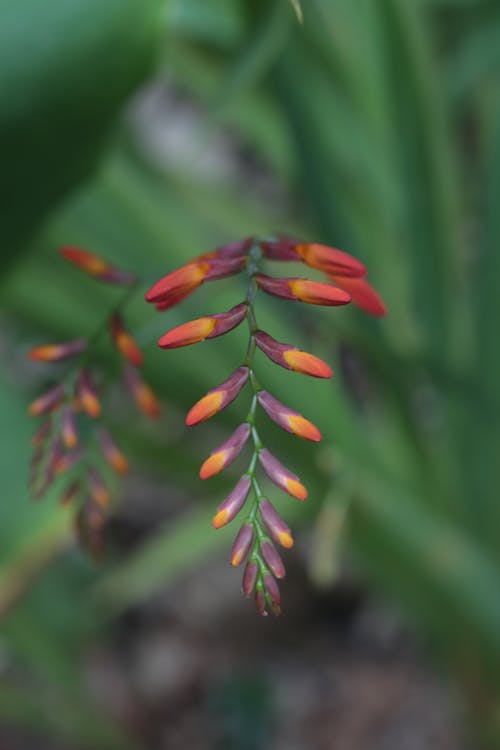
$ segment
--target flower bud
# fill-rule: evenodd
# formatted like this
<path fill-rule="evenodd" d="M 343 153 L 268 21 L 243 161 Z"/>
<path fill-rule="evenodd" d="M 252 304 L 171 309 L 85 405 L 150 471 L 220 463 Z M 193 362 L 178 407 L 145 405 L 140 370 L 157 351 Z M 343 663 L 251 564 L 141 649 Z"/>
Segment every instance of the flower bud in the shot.
<path fill-rule="evenodd" d="M 273 361 L 286 369 L 293 370 L 297 372 L 319 378 L 330 378 L 333 373 L 329 366 L 322 360 L 309 353 L 302 351 L 291 345 L 278 342 L 268 334 L 262 331 L 258 331 L 255 335 L 255 340 L 258 347 Z"/>
<path fill-rule="evenodd" d="M 311 267 L 329 274 L 346 277 L 364 277 L 367 273 L 367 269 L 361 262 L 349 254 L 334 248 L 315 243 L 297 244 L 295 248 L 302 261 Z"/>
<path fill-rule="evenodd" d="M 82 339 L 72 341 L 63 343 L 42 345 L 33 349 L 29 352 L 29 358 L 34 361 L 49 362 L 56 362 L 64 360 L 74 356 L 85 350 L 87 346 L 87 341 Z"/>
<path fill-rule="evenodd" d="M 246 383 L 248 378 L 249 371 L 247 367 L 243 366 L 238 368 L 228 379 L 215 388 L 211 390 L 191 408 L 186 418 L 186 425 L 192 426 L 200 423 L 210 418 L 220 411 L 227 407 L 238 395 Z"/>
<path fill-rule="evenodd" d="M 49 436 L 52 428 L 52 420 L 50 416 L 44 420 L 40 426 L 36 431 L 31 439 L 31 443 L 34 448 L 41 446 Z"/>
<path fill-rule="evenodd" d="M 264 470 L 270 479 L 279 487 L 293 497 L 302 501 L 306 500 L 307 496 L 307 490 L 301 483 L 298 477 L 283 466 L 280 461 L 266 449 L 262 449 L 259 453 L 259 460 Z"/>
<path fill-rule="evenodd" d="M 117 350 L 132 364 L 137 367 L 141 367 L 143 363 L 143 355 L 141 350 L 131 335 L 125 328 L 122 317 L 118 313 L 114 313 L 111 317 L 110 322 L 111 334 L 113 342 Z"/>
<path fill-rule="evenodd" d="M 268 614 L 265 608 L 266 606 L 266 599 L 265 594 L 263 589 L 259 587 L 255 587 L 255 604 L 258 614 L 265 617 L 269 615 Z"/>
<path fill-rule="evenodd" d="M 256 274 L 255 279 L 259 287 L 269 294 L 281 298 L 293 301 L 300 301 L 311 304 L 330 306 L 335 306 L 347 304 L 351 299 L 350 295 L 341 289 L 330 284 L 311 281 L 299 278 L 275 278 L 262 274 Z"/>
<path fill-rule="evenodd" d="M 246 476 L 242 476 L 228 497 L 218 507 L 215 515 L 213 519 L 212 524 L 216 529 L 220 528 L 232 521 L 242 508 L 248 496 L 251 484 L 250 479 Z"/>
<path fill-rule="evenodd" d="M 59 503 L 60 505 L 64 506 L 68 505 L 73 502 L 73 501 L 78 494 L 81 488 L 81 480 L 74 480 L 67 486 L 60 498 Z"/>
<path fill-rule="evenodd" d="M 124 377 L 126 385 L 134 399 L 137 406 L 142 412 L 152 419 L 158 418 L 161 413 L 161 406 L 156 396 L 150 386 L 141 378 L 136 369 L 127 364 L 124 371 Z"/>
<path fill-rule="evenodd" d="M 64 390 L 62 385 L 57 385 L 33 401 L 29 406 L 28 411 L 31 416 L 36 416 L 54 411 L 59 407 L 64 397 Z"/>
<path fill-rule="evenodd" d="M 258 566 L 256 562 L 250 559 L 246 564 L 243 576 L 242 583 L 242 591 L 246 598 L 249 598 L 255 586 L 256 581 L 258 576 Z"/>
<path fill-rule="evenodd" d="M 97 505 L 103 508 L 108 506 L 110 499 L 110 494 L 103 480 L 101 475 L 97 469 L 91 468 L 88 472 L 89 485 L 90 495 Z"/>
<path fill-rule="evenodd" d="M 257 394 L 259 402 L 262 407 L 273 421 L 285 430 L 302 438 L 317 442 L 321 440 L 321 434 L 317 427 L 299 413 L 290 409 L 283 404 L 266 391 L 261 391 Z"/>
<path fill-rule="evenodd" d="M 99 418 L 101 411 L 101 406 L 94 386 L 89 373 L 87 370 L 82 370 L 77 384 L 77 391 L 76 395 L 79 403 L 84 411 L 92 418 Z"/>
<path fill-rule="evenodd" d="M 260 246 L 265 256 L 271 260 L 278 261 L 283 261 L 300 262 L 302 259 L 295 249 L 298 242 L 292 238 L 284 237 L 280 237 L 278 240 L 261 242 Z"/>
<path fill-rule="evenodd" d="M 234 542 L 231 550 L 230 559 L 231 564 L 235 567 L 239 566 L 244 561 L 248 554 L 253 543 L 254 535 L 253 526 L 248 523 L 242 524 L 242 526 Z"/>
<path fill-rule="evenodd" d="M 210 265 L 207 261 L 199 260 L 195 260 L 173 271 L 162 278 L 152 286 L 146 294 L 145 298 L 147 302 L 157 303 L 161 302 L 164 303 L 176 298 L 180 301 L 193 292 L 202 284 L 209 270 Z"/>
<path fill-rule="evenodd" d="M 203 464 L 200 470 L 200 475 L 201 479 L 206 479 L 211 477 L 223 470 L 235 460 L 241 452 L 250 434 L 250 426 L 245 422 L 240 425 L 224 443 L 215 450 Z"/>
<path fill-rule="evenodd" d="M 76 428 L 76 424 L 75 413 L 72 407 L 66 407 L 62 415 L 61 430 L 62 439 L 65 446 L 70 449 L 75 448 L 78 442 L 78 436 Z"/>
<path fill-rule="evenodd" d="M 332 281 L 351 295 L 353 304 L 368 313 L 377 317 L 382 317 L 388 312 L 384 302 L 372 286 L 363 278 L 357 278 L 334 275 L 330 274 L 329 277 Z"/>
<path fill-rule="evenodd" d="M 217 337 L 224 334 L 238 326 L 246 316 L 248 307 L 244 304 L 239 304 L 227 312 L 212 315 L 193 320 L 175 327 L 163 335 L 158 341 L 159 347 L 167 349 L 181 347 Z"/>
<path fill-rule="evenodd" d="M 107 429 L 102 429 L 97 432 L 97 437 L 103 454 L 106 459 L 115 472 L 119 474 L 126 474 L 129 469 L 129 464 L 126 458 L 116 445 Z"/>
<path fill-rule="evenodd" d="M 278 552 L 271 541 L 265 540 L 261 545 L 260 549 L 263 557 L 268 566 L 275 577 L 280 579 L 285 577 L 285 568 L 282 560 Z"/>
<path fill-rule="evenodd" d="M 135 283 L 136 279 L 135 275 L 121 269 L 111 266 L 108 262 L 88 251 L 82 249 L 71 247 L 63 247 L 60 252 L 65 259 L 91 276 L 105 282 L 124 285 L 131 285 Z"/>
<path fill-rule="evenodd" d="M 51 469 L 54 475 L 59 475 L 73 468 L 83 456 L 83 450 L 80 448 L 77 449 L 65 454 L 60 454 L 53 458 Z"/>
<path fill-rule="evenodd" d="M 294 543 L 290 528 L 285 523 L 279 515 L 273 505 L 266 498 L 260 499 L 259 508 L 262 519 L 273 538 L 285 548 L 291 548 Z"/>
<path fill-rule="evenodd" d="M 278 585 L 276 581 L 270 573 L 265 573 L 263 581 L 269 603 L 272 611 L 275 616 L 281 615 L 280 598 L 280 593 Z"/>

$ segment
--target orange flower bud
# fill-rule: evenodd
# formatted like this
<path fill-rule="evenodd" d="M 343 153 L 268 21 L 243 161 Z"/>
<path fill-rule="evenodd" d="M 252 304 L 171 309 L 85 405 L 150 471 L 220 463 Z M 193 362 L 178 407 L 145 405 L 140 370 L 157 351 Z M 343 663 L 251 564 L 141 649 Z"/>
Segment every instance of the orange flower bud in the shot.
<path fill-rule="evenodd" d="M 332 285 L 299 278 L 275 278 L 262 274 L 258 274 L 254 277 L 259 287 L 269 294 L 277 297 L 294 301 L 300 301 L 312 304 L 328 306 L 335 306 L 347 304 L 351 299 L 350 295 L 341 289 Z"/>
<path fill-rule="evenodd" d="M 102 429 L 98 431 L 97 436 L 102 452 L 104 456 L 112 468 L 119 474 L 126 474 L 129 469 L 129 464 L 126 458 L 116 445 L 107 429 Z"/>
<path fill-rule="evenodd" d="M 111 333 L 113 342 L 118 351 L 136 367 L 141 367 L 143 363 L 143 355 L 141 350 L 133 338 L 124 326 L 122 317 L 118 313 L 114 313 L 111 317 L 110 322 Z"/>
<path fill-rule="evenodd" d="M 56 344 L 48 344 L 37 347 L 33 349 L 29 352 L 29 358 L 34 361 L 53 362 L 57 362 L 71 357 L 85 350 L 87 343 L 84 339 Z"/>
<path fill-rule="evenodd" d="M 259 403 L 273 421 L 287 431 L 302 438 L 317 442 L 321 440 L 321 434 L 317 427 L 299 413 L 290 409 L 283 404 L 266 391 L 260 391 L 258 394 Z"/>
<path fill-rule="evenodd" d="M 176 348 L 200 342 L 204 340 L 214 338 L 224 334 L 238 326 L 246 316 L 248 307 L 244 304 L 239 304 L 225 313 L 221 313 L 196 319 L 180 325 L 170 330 L 159 339 L 158 343 L 161 348 Z"/>
<path fill-rule="evenodd" d="M 32 402 L 27 410 L 31 416 L 37 416 L 56 410 L 60 405 L 64 397 L 64 390 L 62 385 L 58 385 L 53 388 Z"/>
<path fill-rule="evenodd" d="M 230 559 L 231 564 L 235 567 L 239 566 L 244 561 L 248 554 L 253 543 L 254 533 L 252 525 L 248 523 L 242 524 L 242 526 L 235 540 L 231 550 Z"/>
<path fill-rule="evenodd" d="M 333 374 L 331 369 L 324 361 L 313 355 L 298 349 L 288 344 L 281 343 L 277 341 L 268 334 L 262 331 L 258 331 L 255 335 L 255 340 L 258 347 L 273 361 L 277 364 L 287 369 L 292 370 L 315 377 L 322 378 L 330 378 Z"/>
<path fill-rule="evenodd" d="M 145 414 L 153 419 L 159 417 L 161 413 L 161 407 L 159 402 L 151 387 L 141 378 L 136 369 L 129 365 L 127 365 L 124 372 L 124 376 L 126 384 L 134 399 L 138 408 Z"/>
<path fill-rule="evenodd" d="M 77 398 L 83 409 L 89 416 L 95 419 L 99 417 L 101 412 L 101 406 L 95 389 L 87 370 L 82 370 L 77 385 Z"/>
<path fill-rule="evenodd" d="M 216 449 L 203 464 L 200 470 L 200 475 L 201 479 L 206 479 L 211 477 L 223 470 L 236 459 L 241 452 L 250 434 L 250 427 L 247 423 L 243 423 L 233 432 L 229 439 Z"/>
<path fill-rule="evenodd" d="M 367 269 L 361 262 L 349 254 L 334 248 L 323 245 L 312 243 L 298 244 L 295 248 L 301 259 L 308 265 L 329 274 L 341 276 L 358 277 L 364 277 L 367 273 Z"/>
<path fill-rule="evenodd" d="M 195 260 L 173 271 L 154 284 L 146 294 L 145 298 L 148 303 L 168 302 L 171 297 L 179 297 L 184 298 L 193 292 L 196 288 L 202 284 L 210 268 L 210 264 L 207 261 Z"/>
<path fill-rule="evenodd" d="M 298 477 L 283 466 L 279 460 L 266 449 L 262 449 L 259 453 L 259 460 L 264 470 L 268 476 L 276 485 L 296 499 L 303 501 L 307 499 L 307 490 L 301 483 Z"/>
<path fill-rule="evenodd" d="M 247 367 L 243 366 L 238 368 L 228 379 L 218 386 L 210 391 L 191 408 L 186 418 L 186 425 L 192 426 L 207 420 L 226 407 L 236 398 L 244 386 L 248 378 L 249 371 Z"/>
<path fill-rule="evenodd" d="M 123 270 L 112 266 L 105 260 L 86 250 L 72 247 L 63 247 L 60 252 L 65 259 L 82 270 L 89 275 L 105 282 L 126 285 L 130 285 L 135 283 L 136 279 L 135 275 Z"/>
<path fill-rule="evenodd" d="M 357 278 L 333 275 L 328 275 L 332 281 L 351 295 L 353 304 L 368 313 L 377 317 L 382 317 L 386 315 L 387 309 L 384 302 L 372 286 L 363 278 Z"/>

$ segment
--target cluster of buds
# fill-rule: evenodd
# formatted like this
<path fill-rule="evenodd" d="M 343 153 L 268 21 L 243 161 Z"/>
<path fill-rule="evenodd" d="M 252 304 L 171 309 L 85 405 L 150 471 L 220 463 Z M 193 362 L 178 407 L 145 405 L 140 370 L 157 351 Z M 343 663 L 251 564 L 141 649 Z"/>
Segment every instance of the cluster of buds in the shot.
<path fill-rule="evenodd" d="M 40 499 L 62 474 L 67 479 L 59 500 L 64 505 L 79 503 L 75 518 L 77 531 L 83 545 L 95 556 L 100 556 L 103 548 L 103 528 L 112 496 L 100 466 L 108 466 L 118 475 L 127 474 L 130 464 L 103 423 L 102 412 L 102 390 L 97 387 L 98 378 L 92 366 L 92 349 L 102 336 L 108 334 L 122 361 L 124 381 L 138 408 L 151 419 L 160 415 L 160 405 L 149 385 L 142 378 L 139 371 L 144 359 L 141 350 L 127 329 L 121 311 L 137 286 L 136 276 L 115 266 L 85 250 L 67 247 L 61 250 L 62 257 L 89 275 L 109 284 L 119 285 L 124 288 L 123 295 L 102 325 L 88 338 L 39 346 L 29 352 L 30 359 L 37 362 L 54 363 L 65 362 L 69 365 L 51 388 L 33 401 L 29 407 L 29 414 L 43 419 L 32 440 L 33 454 L 31 462 L 30 489 L 34 499 Z"/>
<path fill-rule="evenodd" d="M 314 442 L 322 440 L 318 428 L 298 412 L 282 403 L 259 384 L 254 365 L 256 349 L 260 349 L 268 358 L 281 367 L 317 378 L 331 378 L 332 370 L 323 360 L 290 344 L 279 342 L 258 327 L 255 312 L 255 299 L 258 290 L 282 299 L 326 306 L 344 305 L 351 302 L 372 315 L 385 315 L 384 303 L 366 279 L 367 271 L 363 264 L 349 254 L 320 244 L 302 243 L 290 237 L 265 240 L 250 238 L 222 247 L 198 257 L 159 280 L 146 294 L 146 300 L 162 311 L 177 305 L 204 283 L 245 272 L 248 281 L 245 299 L 228 311 L 200 317 L 169 330 L 158 340 L 159 347 L 166 349 L 182 347 L 226 334 L 247 320 L 249 337 L 245 359 L 225 381 L 212 389 L 191 408 L 186 418 L 187 426 L 197 425 L 209 419 L 233 402 L 248 383 L 251 389 L 251 405 L 245 420 L 203 463 L 200 470 L 200 479 L 207 479 L 227 468 L 240 454 L 247 444 L 251 443 L 251 455 L 247 469 L 228 496 L 217 509 L 213 521 L 214 528 L 223 527 L 246 509 L 246 513 L 231 550 L 230 560 L 233 567 L 245 564 L 242 589 L 247 598 L 253 594 L 258 612 L 280 614 L 280 593 L 277 581 L 285 576 L 285 568 L 275 543 L 285 548 L 294 546 L 291 531 L 264 493 L 258 475 L 259 467 L 280 490 L 301 501 L 307 499 L 307 490 L 298 477 L 282 464 L 263 444 L 256 427 L 256 415 L 259 407 L 278 425 L 289 433 Z M 260 272 L 260 264 L 263 260 L 301 262 L 325 274 L 328 281 L 313 281 L 301 278 L 276 278 Z"/>

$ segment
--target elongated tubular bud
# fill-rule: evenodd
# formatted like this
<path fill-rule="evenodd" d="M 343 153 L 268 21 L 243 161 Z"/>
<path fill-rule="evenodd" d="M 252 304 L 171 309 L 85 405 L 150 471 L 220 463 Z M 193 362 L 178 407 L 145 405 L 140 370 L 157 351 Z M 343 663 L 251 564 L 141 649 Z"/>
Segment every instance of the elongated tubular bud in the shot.
<path fill-rule="evenodd" d="M 254 533 L 253 526 L 249 523 L 242 524 L 242 526 L 233 544 L 230 555 L 230 563 L 235 567 L 239 566 L 244 561 L 248 554 L 252 545 L 254 537 Z"/>
<path fill-rule="evenodd" d="M 136 369 L 130 365 L 126 365 L 124 372 L 124 377 L 126 385 L 134 399 L 137 406 L 140 410 L 150 418 L 155 419 L 159 417 L 161 413 L 161 407 L 159 402 L 151 387 L 142 379 Z"/>
<path fill-rule="evenodd" d="M 260 243 L 260 246 L 265 256 L 271 260 L 278 261 L 284 261 L 299 262 L 303 260 L 295 248 L 298 243 L 298 241 L 291 238 L 282 237 L 274 241 L 265 241 Z"/>
<path fill-rule="evenodd" d="M 177 305 L 190 295 L 194 290 L 190 290 L 184 293 L 174 294 L 170 295 L 169 297 L 163 300 L 156 302 L 155 305 L 157 311 L 164 311 L 172 308 Z"/>
<path fill-rule="evenodd" d="M 83 456 L 83 451 L 80 447 L 68 453 L 60 455 L 53 461 L 52 468 L 54 475 L 59 475 L 73 468 Z"/>
<path fill-rule="evenodd" d="M 134 339 L 126 329 L 123 322 L 122 316 L 115 312 L 110 319 L 110 325 L 112 340 L 117 350 L 129 361 L 136 367 L 141 367 L 143 363 L 143 355 L 141 350 Z"/>
<path fill-rule="evenodd" d="M 210 267 L 210 265 L 208 261 L 198 259 L 190 262 L 166 275 L 154 284 L 148 291 L 145 296 L 146 301 L 154 303 L 165 302 L 172 298 L 181 296 L 183 298 L 196 290 L 203 282 Z"/>
<path fill-rule="evenodd" d="M 99 417 L 101 412 L 101 406 L 94 386 L 89 373 L 85 368 L 80 374 L 77 385 L 77 398 L 84 411 L 91 417 L 95 419 Z"/>
<path fill-rule="evenodd" d="M 59 504 L 63 506 L 69 505 L 75 498 L 78 494 L 81 488 L 81 480 L 74 480 L 67 486 L 60 498 Z"/>
<path fill-rule="evenodd" d="M 333 374 L 331 368 L 321 359 L 307 352 L 302 351 L 291 345 L 278 342 L 268 334 L 262 331 L 258 331 L 255 335 L 255 340 L 258 347 L 273 361 L 286 369 L 291 370 L 314 377 L 321 378 L 330 378 Z"/>
<path fill-rule="evenodd" d="M 268 614 L 265 608 L 266 606 L 266 599 L 264 590 L 260 587 L 255 587 L 255 604 L 258 614 L 265 617 L 269 615 Z"/>
<path fill-rule="evenodd" d="M 65 247 L 61 249 L 60 253 L 67 261 L 76 266 L 91 276 L 105 282 L 123 285 L 130 285 L 136 282 L 136 275 L 113 266 L 103 259 L 88 251 L 79 248 L 69 247 Z"/>
<path fill-rule="evenodd" d="M 298 244 L 295 249 L 303 261 L 309 266 L 330 274 L 347 277 L 364 277 L 367 273 L 367 269 L 361 262 L 349 254 L 334 248 L 319 244 L 313 243 Z"/>
<path fill-rule="evenodd" d="M 254 241 L 252 237 L 241 240 L 218 247 L 213 250 L 203 254 L 196 259 L 200 260 L 212 260 L 223 259 L 240 258 L 247 255 Z"/>
<path fill-rule="evenodd" d="M 295 410 L 290 409 L 283 404 L 266 391 L 260 391 L 257 395 L 259 403 L 273 421 L 288 432 L 302 438 L 315 442 L 319 442 L 322 436 L 317 427 Z"/>
<path fill-rule="evenodd" d="M 291 548 L 294 542 L 290 528 L 285 523 L 269 500 L 264 498 L 260 500 L 259 508 L 262 519 L 273 538 L 281 545 L 286 548 Z"/>
<path fill-rule="evenodd" d="M 382 317 L 386 315 L 387 311 L 386 305 L 373 287 L 363 278 L 357 278 L 329 275 L 329 277 L 332 281 L 351 295 L 353 304 L 368 313 L 377 317 Z"/>
<path fill-rule="evenodd" d="M 213 527 L 216 529 L 220 528 L 232 521 L 245 504 L 250 489 L 251 483 L 249 477 L 242 476 L 232 491 L 224 501 L 218 507 L 212 522 Z"/>
<path fill-rule="evenodd" d="M 242 591 L 246 598 L 249 598 L 255 586 L 258 574 L 258 566 L 256 562 L 250 559 L 246 564 L 243 576 L 242 583 Z"/>
<path fill-rule="evenodd" d="M 257 274 L 254 278 L 261 289 L 270 295 L 293 301 L 299 301 L 311 304 L 327 306 L 335 306 L 347 304 L 352 299 L 348 293 L 337 287 L 324 283 L 311 281 L 299 278 L 276 278 L 268 276 L 264 274 Z"/>
<path fill-rule="evenodd" d="M 248 380 L 249 370 L 247 366 L 241 366 L 235 370 L 229 378 L 219 385 L 212 389 L 192 407 L 187 416 L 185 421 L 188 426 L 192 426 L 207 420 L 228 406 L 238 395 Z"/>
<path fill-rule="evenodd" d="M 160 338 L 158 342 L 159 346 L 166 349 L 172 348 L 176 348 L 200 342 L 206 339 L 214 338 L 224 334 L 238 326 L 246 316 L 247 312 L 247 307 L 243 302 L 226 312 L 203 317 L 180 325 L 169 331 Z"/>
<path fill-rule="evenodd" d="M 99 471 L 92 467 L 88 472 L 89 486 L 90 494 L 93 500 L 101 507 L 107 507 L 110 500 L 110 494 L 105 484 Z"/>
<path fill-rule="evenodd" d="M 40 426 L 36 431 L 32 437 L 31 443 L 34 448 L 37 448 L 43 444 L 50 434 L 52 427 L 52 420 L 50 416 L 44 420 Z"/>
<path fill-rule="evenodd" d="M 260 547 L 261 553 L 265 561 L 275 577 L 280 579 L 285 577 L 285 568 L 282 559 L 271 541 L 266 540 L 262 542 Z"/>
<path fill-rule="evenodd" d="M 209 261 L 209 269 L 204 280 L 205 281 L 216 281 L 240 273 L 245 267 L 248 261 L 247 256 L 238 256 L 240 257 L 218 258 Z"/>
<path fill-rule="evenodd" d="M 126 458 L 116 445 L 107 429 L 100 429 L 97 433 L 97 438 L 103 454 L 107 461 L 114 470 L 117 473 L 122 475 L 127 473 L 129 469 L 129 464 Z"/>
<path fill-rule="evenodd" d="M 271 574 L 267 573 L 264 576 L 263 581 L 270 605 L 272 611 L 275 616 L 279 616 L 281 614 L 280 599 L 280 593 L 278 585 L 276 581 Z"/>
<path fill-rule="evenodd" d="M 200 478 L 205 479 L 210 478 L 224 469 L 234 461 L 241 452 L 250 434 L 250 428 L 249 424 L 245 422 L 240 425 L 225 442 L 214 451 L 210 455 L 203 464 L 200 470 Z"/>
<path fill-rule="evenodd" d="M 47 488 L 52 483 L 56 475 L 64 469 L 59 468 L 64 458 L 65 458 L 62 447 L 62 441 L 60 438 L 56 438 L 52 444 L 47 464 L 45 481 Z"/>
<path fill-rule="evenodd" d="M 63 412 L 61 426 L 61 434 L 64 445 L 70 449 L 74 448 L 78 442 L 78 436 L 76 428 L 76 424 L 75 413 L 72 407 L 66 407 Z"/>
<path fill-rule="evenodd" d="M 74 356 L 85 350 L 87 346 L 87 341 L 83 339 L 76 340 L 62 343 L 50 344 L 46 344 L 32 349 L 29 353 L 29 358 L 34 361 L 49 362 L 56 362 L 64 360 Z"/>
<path fill-rule="evenodd" d="M 28 411 L 31 416 L 36 416 L 54 411 L 59 407 L 64 398 L 64 390 L 62 385 L 57 385 L 33 401 L 28 408 Z"/>
<path fill-rule="evenodd" d="M 299 500 L 304 501 L 307 497 L 307 490 L 301 483 L 298 477 L 283 466 L 277 458 L 266 449 L 262 449 L 259 453 L 259 460 L 264 470 L 270 479 L 279 487 L 284 491 Z"/>

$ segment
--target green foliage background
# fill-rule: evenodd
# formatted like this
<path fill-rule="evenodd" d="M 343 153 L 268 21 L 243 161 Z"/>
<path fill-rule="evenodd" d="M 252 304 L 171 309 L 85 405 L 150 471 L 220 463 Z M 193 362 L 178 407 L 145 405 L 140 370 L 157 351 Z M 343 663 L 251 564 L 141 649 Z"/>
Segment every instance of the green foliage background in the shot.
<path fill-rule="evenodd" d="M 25 492 L 31 426 L 25 407 L 37 386 L 22 358 L 31 341 L 72 337 L 91 330 L 110 306 L 109 292 L 62 265 L 55 250 L 63 243 L 84 245 L 123 265 L 156 277 L 198 253 L 253 232 L 262 235 L 277 229 L 343 247 L 366 262 L 372 279 L 388 303 L 390 315 L 379 324 L 352 310 L 312 314 L 314 341 L 299 314 L 291 318 L 277 301 L 262 300 L 261 324 L 279 339 L 301 343 L 338 364 L 340 347 L 355 353 L 369 381 L 370 397 L 362 409 L 339 371 L 331 384 L 312 385 L 268 368 L 265 383 L 285 401 L 301 408 L 321 427 L 330 446 L 318 452 L 289 444 L 290 464 L 306 480 L 313 500 L 307 507 L 286 506 L 295 524 L 312 523 L 330 508 L 342 515 L 348 502 L 347 550 L 369 581 L 388 594 L 422 632 L 462 692 L 479 742 L 492 749 L 500 744 L 500 506 L 498 500 L 500 440 L 500 353 L 497 330 L 500 312 L 500 3 L 496 0 L 310 0 L 304 4 L 304 26 L 298 26 L 289 3 L 236 0 L 29 0 L 0 2 L 0 146 L 1 318 L 6 336 L 0 356 L 0 474 L 2 478 L 0 540 L 0 601 L 4 647 L 31 678 L 0 686 L 1 718 L 93 749 L 134 746 L 91 702 L 79 679 L 77 653 L 116 614 L 146 598 L 229 543 L 229 535 L 208 530 L 214 495 L 196 481 L 197 468 L 212 442 L 210 431 L 234 423 L 229 414 L 195 440 L 180 428 L 182 412 L 233 368 L 237 338 L 222 339 L 199 371 L 199 348 L 169 356 L 148 347 L 146 373 L 165 402 L 165 420 L 155 433 L 117 422 L 140 468 L 201 497 L 189 512 L 159 531 L 125 559 L 97 571 L 67 548 L 68 520 L 51 499 L 35 508 Z M 218 132 L 230 133 L 288 198 L 274 202 L 259 191 L 182 165 L 153 163 L 121 111 L 126 99 L 154 74 L 199 107 L 200 150 L 210 151 Z M 167 327 L 197 315 L 210 293 L 159 320 L 138 302 L 130 317 L 148 344 Z M 339 539 L 322 540 L 332 559 L 317 562 L 327 568 L 338 553 Z M 230 285 L 223 286 L 214 307 L 233 299 Z"/>

